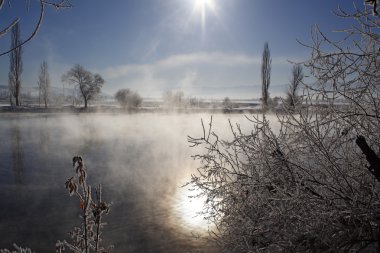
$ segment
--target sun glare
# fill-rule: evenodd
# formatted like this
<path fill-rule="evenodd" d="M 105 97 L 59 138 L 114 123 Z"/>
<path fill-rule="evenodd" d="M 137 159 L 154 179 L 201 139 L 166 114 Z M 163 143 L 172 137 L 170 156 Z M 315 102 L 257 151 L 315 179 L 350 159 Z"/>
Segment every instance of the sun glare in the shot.
<path fill-rule="evenodd" d="M 202 11 L 206 9 L 207 8 L 211 8 L 209 9 L 214 10 L 215 8 L 215 4 L 214 0 L 195 0 L 195 8 L 199 10 L 203 10 Z"/>
<path fill-rule="evenodd" d="M 206 17 L 208 12 L 212 12 L 217 17 L 216 4 L 215 0 L 194 0 L 193 3 L 193 12 L 197 14 L 200 14 L 200 20 L 202 27 L 202 33 L 203 37 L 205 35 L 206 25 Z"/>
<path fill-rule="evenodd" d="M 201 192 L 198 191 L 192 191 L 191 193 L 186 189 L 182 188 L 177 191 L 175 205 L 180 219 L 182 224 L 190 230 L 195 229 L 199 232 L 207 230 L 209 224 L 204 220 L 204 216 L 201 214 L 205 201 L 205 197 L 194 197 Z"/>

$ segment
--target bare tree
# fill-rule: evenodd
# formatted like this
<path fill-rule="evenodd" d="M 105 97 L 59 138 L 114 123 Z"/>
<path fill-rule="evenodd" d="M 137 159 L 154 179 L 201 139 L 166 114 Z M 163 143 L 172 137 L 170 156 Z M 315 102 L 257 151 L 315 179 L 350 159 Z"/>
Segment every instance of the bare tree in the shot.
<path fill-rule="evenodd" d="M 86 109 L 88 105 L 88 102 L 96 96 L 101 90 L 102 86 L 104 83 L 104 79 L 98 74 L 93 74 L 89 71 L 85 69 L 80 65 L 77 64 L 66 73 L 62 77 L 62 81 L 70 84 L 74 84 L 77 86 L 85 104 Z"/>
<path fill-rule="evenodd" d="M 247 118 L 252 122 L 252 129 L 245 132 L 237 125 L 230 123 L 233 139 L 228 139 L 213 131 L 212 122 L 206 127 L 202 121 L 203 133 L 197 138 L 189 137 L 190 144 L 203 148 L 203 152 L 193 157 L 200 160 L 199 167 L 189 183 L 200 189 L 207 198 L 204 214 L 208 220 L 214 223 L 216 228 L 209 235 L 221 252 L 372 252 L 380 249 L 380 187 L 380 158 L 376 148 L 380 146 L 380 93 L 378 86 L 380 80 L 379 63 L 379 42 L 380 18 L 372 15 L 372 9 L 355 7 L 352 13 L 341 10 L 336 11 L 337 16 L 354 19 L 358 23 L 343 31 L 342 39 L 335 43 L 317 28 L 312 31 L 312 45 L 307 45 L 312 51 L 311 57 L 305 64 L 317 82 L 306 85 L 302 102 L 304 106 L 295 108 L 288 113 L 275 116 L 266 115 Z M 347 47 L 347 42 L 357 47 Z"/>
<path fill-rule="evenodd" d="M 40 67 L 39 80 L 38 78 L 39 97 L 39 105 L 41 102 L 41 98 L 43 101 L 46 109 L 48 106 L 49 95 L 50 85 L 50 79 L 48 71 L 48 65 L 46 61 L 43 61 L 43 62 Z"/>
<path fill-rule="evenodd" d="M 262 81 L 262 103 L 264 108 L 268 106 L 269 93 L 269 89 L 271 73 L 271 60 L 269 46 L 267 42 L 266 42 L 264 46 L 264 48 L 262 56 L 261 77 Z"/>
<path fill-rule="evenodd" d="M 16 106 L 20 106 L 20 94 L 21 84 L 22 62 L 22 48 L 21 46 L 17 47 L 17 45 L 21 44 L 20 37 L 20 31 L 19 26 L 20 25 L 16 24 L 12 27 L 11 48 L 15 48 L 10 53 L 10 70 L 8 76 L 8 82 L 10 94 L 10 96 L 14 98 Z"/>
<path fill-rule="evenodd" d="M 20 43 L 15 45 L 8 50 L 0 53 L 0 56 L 3 56 L 20 47 L 34 38 L 38 32 L 39 29 L 42 24 L 43 19 L 45 12 L 45 6 L 51 6 L 55 8 L 56 10 L 64 8 L 68 8 L 72 7 L 71 1 L 69 0 L 59 0 L 53 1 L 39 0 L 40 9 L 40 13 L 37 24 L 35 26 L 33 31 L 29 34 L 27 38 L 22 41 L 20 41 Z M 21 18 L 17 17 L 9 24 L 0 30 L 0 38 L 6 35 L 12 28 L 20 23 Z M 26 4 L 26 8 L 29 8 L 30 2 L 30 0 L 25 0 Z M 0 10 L 2 9 L 4 2 L 4 0 L 0 0 Z M 8 3 L 11 7 L 12 0 L 8 0 Z"/>
<path fill-rule="evenodd" d="M 288 89 L 286 101 L 288 106 L 293 109 L 298 102 L 299 100 L 297 92 L 298 88 L 301 84 L 304 76 L 303 73 L 302 65 L 298 64 L 295 64 L 297 65 L 294 65 L 292 71 L 292 75 Z"/>

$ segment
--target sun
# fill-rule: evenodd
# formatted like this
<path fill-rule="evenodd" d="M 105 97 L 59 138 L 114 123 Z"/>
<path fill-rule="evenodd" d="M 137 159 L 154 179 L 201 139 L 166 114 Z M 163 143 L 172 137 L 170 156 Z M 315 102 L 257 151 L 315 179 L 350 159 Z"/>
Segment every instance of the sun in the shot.
<path fill-rule="evenodd" d="M 215 10 L 215 1 L 213 0 L 194 0 L 194 5 L 195 9 L 196 9 L 202 12 L 205 11 L 206 8 L 208 8 L 212 10 Z"/>
<path fill-rule="evenodd" d="M 210 11 L 214 13 L 216 12 L 216 5 L 215 0 L 194 0 L 193 5 L 194 3 L 194 11 L 200 13 L 202 18 L 203 19 L 204 19 L 206 15 L 206 11 Z"/>
<path fill-rule="evenodd" d="M 200 16 L 200 20 L 202 31 L 202 37 L 204 37 L 206 29 L 206 17 L 208 12 L 210 12 L 216 16 L 217 16 L 216 5 L 216 4 L 215 0 L 193 0 L 193 13 L 201 15 Z"/>

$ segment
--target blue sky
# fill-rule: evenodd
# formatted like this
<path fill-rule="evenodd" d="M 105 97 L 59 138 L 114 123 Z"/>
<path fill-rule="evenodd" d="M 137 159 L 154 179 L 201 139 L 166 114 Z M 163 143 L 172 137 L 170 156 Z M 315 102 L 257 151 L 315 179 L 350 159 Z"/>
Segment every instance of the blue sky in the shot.
<path fill-rule="evenodd" d="M 348 26 L 349 21 L 333 16 L 332 11 L 339 5 L 347 10 L 352 10 L 354 1 L 359 7 L 363 6 L 363 0 L 212 0 L 203 7 L 199 0 L 112 0 L 108 1 L 88 0 L 72 0 L 73 8 L 57 11 L 52 8 L 47 8 L 43 24 L 37 36 L 25 46 L 23 55 L 24 69 L 22 76 L 22 86 L 36 86 L 39 66 L 43 60 L 47 60 L 53 86 L 62 87 L 61 75 L 77 63 L 92 71 L 101 74 L 106 82 L 103 88 L 104 93 L 112 95 L 120 88 L 129 88 L 137 91 L 144 97 L 161 97 L 164 91 L 171 90 L 175 91 L 180 90 L 187 96 L 210 98 L 256 98 L 260 97 L 260 76 L 261 56 L 265 41 L 269 43 L 272 60 L 272 77 L 270 92 L 272 96 L 285 92 L 292 66 L 287 60 L 302 61 L 309 57 L 310 51 L 297 43 L 296 39 L 310 43 L 310 28 L 317 23 L 322 30 L 329 34 L 334 30 Z M 38 1 L 31 0 L 28 11 L 23 0 L 13 0 L 11 9 L 5 4 L 0 12 L 2 28 L 15 17 L 21 17 L 21 31 L 24 38 L 30 33 L 38 17 Z M 0 85 L 6 85 L 9 66 L 9 58 L 3 55 L 0 59 Z M 0 39 L 0 50 L 4 51 L 9 48 L 10 38 L 5 36 Z"/>

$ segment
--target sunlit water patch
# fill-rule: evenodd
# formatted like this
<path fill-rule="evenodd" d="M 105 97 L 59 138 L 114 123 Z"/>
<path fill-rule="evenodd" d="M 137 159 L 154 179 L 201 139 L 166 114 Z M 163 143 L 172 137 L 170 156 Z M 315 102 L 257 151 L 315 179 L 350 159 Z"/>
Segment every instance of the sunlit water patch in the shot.
<path fill-rule="evenodd" d="M 201 196 L 201 190 L 188 187 L 182 187 L 178 189 L 175 195 L 175 200 L 173 204 L 173 208 L 177 213 L 177 220 L 181 225 L 187 229 L 193 230 L 202 235 L 207 232 L 211 225 L 205 218 L 204 211 L 204 205 L 207 198 L 205 196 Z"/>

